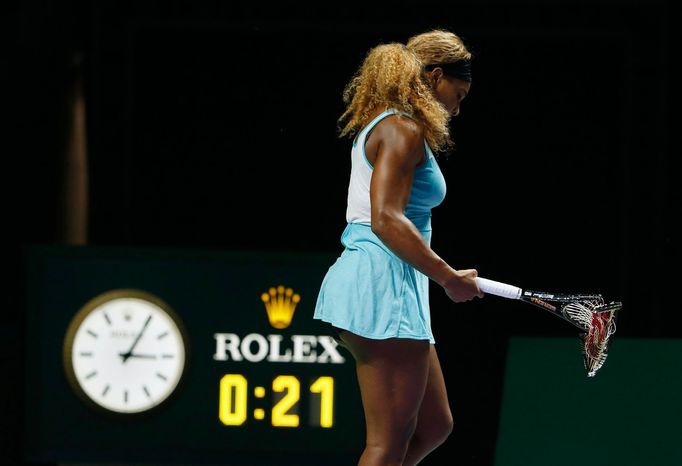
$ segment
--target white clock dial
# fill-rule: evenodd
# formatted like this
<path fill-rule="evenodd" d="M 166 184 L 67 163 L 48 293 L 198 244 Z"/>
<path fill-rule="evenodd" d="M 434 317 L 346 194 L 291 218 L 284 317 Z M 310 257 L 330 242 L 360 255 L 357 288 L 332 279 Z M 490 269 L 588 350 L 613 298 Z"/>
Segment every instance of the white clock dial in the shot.
<path fill-rule="evenodd" d="M 65 347 L 65 359 L 66 369 L 72 386 L 88 399 L 100 407 L 116 413 L 137 413 L 149 410 L 164 401 L 174 392 L 182 377 L 186 362 L 185 342 L 179 322 L 173 311 L 158 298 L 143 292 L 132 290 L 120 290 L 97 297 L 75 317 L 67 335 Z"/>

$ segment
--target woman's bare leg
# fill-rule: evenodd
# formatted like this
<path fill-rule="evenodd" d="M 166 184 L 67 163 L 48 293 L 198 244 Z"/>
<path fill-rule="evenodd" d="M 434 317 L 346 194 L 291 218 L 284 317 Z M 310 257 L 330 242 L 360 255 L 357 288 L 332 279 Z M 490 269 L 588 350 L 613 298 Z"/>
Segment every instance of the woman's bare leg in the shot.
<path fill-rule="evenodd" d="M 419 411 L 416 429 L 411 441 L 402 466 L 414 466 L 445 441 L 452 431 L 453 427 L 453 420 L 449 405 L 445 383 L 435 346 L 431 345 L 429 371 L 427 384 L 424 397 Z"/>
<path fill-rule="evenodd" d="M 428 341 L 395 338 L 384 340 L 374 340 L 361 337 L 345 331 L 340 334 L 344 342 L 356 359 L 356 367 L 367 427 L 366 447 L 357 466 L 401 466 L 418 423 L 417 420 L 427 384 L 429 372 L 430 346 Z"/>

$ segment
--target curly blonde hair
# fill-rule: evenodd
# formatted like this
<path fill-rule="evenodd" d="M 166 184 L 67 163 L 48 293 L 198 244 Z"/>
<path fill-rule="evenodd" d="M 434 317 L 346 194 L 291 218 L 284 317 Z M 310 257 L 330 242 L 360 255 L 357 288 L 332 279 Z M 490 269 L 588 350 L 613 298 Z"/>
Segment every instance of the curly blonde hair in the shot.
<path fill-rule="evenodd" d="M 471 52 L 467 49 L 460 37 L 453 33 L 445 30 L 436 29 L 411 37 L 407 43 L 407 48 L 417 55 L 424 65 L 454 63 L 463 60 L 471 60 L 472 56 Z"/>
<path fill-rule="evenodd" d="M 343 100 L 346 105 L 345 111 L 339 118 L 340 137 L 353 135 L 369 123 L 371 117 L 379 108 L 391 108 L 407 113 L 423 124 L 426 141 L 434 152 L 443 152 L 451 149 L 453 145 L 448 127 L 450 115 L 446 109 L 434 96 L 424 74 L 424 65 L 451 62 L 471 57 L 459 37 L 446 31 L 435 30 L 412 37 L 406 45 L 398 43 L 381 44 L 369 50 L 362 64 L 343 91 Z"/>

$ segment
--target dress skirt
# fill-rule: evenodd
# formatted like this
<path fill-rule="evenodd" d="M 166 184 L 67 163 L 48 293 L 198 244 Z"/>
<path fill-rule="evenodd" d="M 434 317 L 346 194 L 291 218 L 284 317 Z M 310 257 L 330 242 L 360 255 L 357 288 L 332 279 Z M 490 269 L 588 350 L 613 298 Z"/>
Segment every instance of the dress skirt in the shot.
<path fill-rule="evenodd" d="M 322 282 L 315 308 L 314 318 L 364 337 L 374 339 L 401 338 L 424 340 L 435 343 L 431 327 L 429 300 L 429 278 L 396 256 L 372 231 L 370 225 L 350 223 L 344 230 L 341 239 L 344 250 L 327 272 Z M 430 245 L 431 228 L 419 232 Z"/>

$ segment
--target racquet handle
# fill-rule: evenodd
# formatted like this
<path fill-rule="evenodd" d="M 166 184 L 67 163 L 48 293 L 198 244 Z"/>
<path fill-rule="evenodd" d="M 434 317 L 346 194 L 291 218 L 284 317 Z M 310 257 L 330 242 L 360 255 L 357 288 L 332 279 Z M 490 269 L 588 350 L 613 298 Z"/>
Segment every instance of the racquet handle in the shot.
<path fill-rule="evenodd" d="M 510 299 L 519 299 L 523 289 L 508 284 L 479 277 L 476 277 L 477 284 L 482 291 L 487 294 L 491 294 Z"/>

